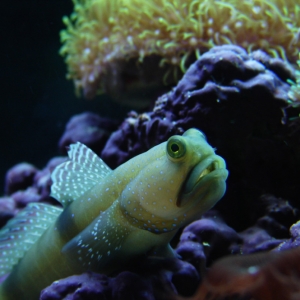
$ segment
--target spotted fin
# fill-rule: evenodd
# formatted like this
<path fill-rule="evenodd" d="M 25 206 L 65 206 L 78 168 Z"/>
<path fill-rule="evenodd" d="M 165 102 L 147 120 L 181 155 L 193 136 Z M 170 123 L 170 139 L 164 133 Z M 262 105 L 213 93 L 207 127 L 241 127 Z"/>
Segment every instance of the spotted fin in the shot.
<path fill-rule="evenodd" d="M 45 204 L 35 203 L 31 203 L 14 218 L 9 221 L 2 229 L 0 232 L 0 275 L 4 275 L 10 271 L 14 265 L 18 263 L 19 259 L 23 257 L 25 253 L 39 238 L 44 232 L 57 218 L 63 209 Z"/>
<path fill-rule="evenodd" d="M 83 266 L 97 266 L 99 269 L 110 263 L 114 258 L 117 252 L 121 250 L 124 241 L 131 231 L 120 219 L 114 217 L 117 208 L 117 204 L 115 201 L 110 208 L 103 212 L 87 227 L 62 248 L 62 253 L 65 253 L 69 257 L 82 263 Z"/>
<path fill-rule="evenodd" d="M 55 168 L 51 176 L 52 181 L 53 183 L 51 187 L 51 196 L 61 202 L 64 207 L 70 203 L 76 200 L 88 190 L 98 183 L 102 179 L 107 176 L 107 174 L 111 172 L 111 169 L 91 150 L 83 144 L 79 142 L 75 144 L 71 144 L 68 154 L 70 160 L 61 164 Z"/>

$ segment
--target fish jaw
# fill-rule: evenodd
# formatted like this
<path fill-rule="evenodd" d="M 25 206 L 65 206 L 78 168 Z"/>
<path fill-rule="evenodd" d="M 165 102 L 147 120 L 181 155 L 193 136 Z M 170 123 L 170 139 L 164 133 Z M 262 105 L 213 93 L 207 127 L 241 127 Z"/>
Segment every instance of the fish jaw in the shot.
<path fill-rule="evenodd" d="M 183 184 L 178 198 L 176 203 L 178 207 L 185 211 L 189 211 L 193 208 L 197 207 L 197 210 L 200 215 L 205 211 L 211 208 L 215 203 L 221 199 L 225 192 L 226 188 L 226 180 L 228 176 L 228 171 L 224 159 L 217 155 L 210 155 L 196 165 L 192 170 Z"/>

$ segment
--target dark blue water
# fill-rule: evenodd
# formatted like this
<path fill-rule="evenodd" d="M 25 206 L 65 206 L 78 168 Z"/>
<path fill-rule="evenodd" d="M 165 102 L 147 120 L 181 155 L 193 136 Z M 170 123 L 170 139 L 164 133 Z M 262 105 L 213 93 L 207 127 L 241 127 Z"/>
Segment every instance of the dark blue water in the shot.
<path fill-rule="evenodd" d="M 30 0 L 15 0 L 11 3 L 2 1 L 0 5 L 1 16 L 0 21 L 1 43 L 0 68 L 1 88 L 0 111 L 0 196 L 3 192 L 4 177 L 7 169 L 19 162 L 28 161 L 41 169 L 52 156 L 59 155 L 57 143 L 64 129 L 65 124 L 72 115 L 86 111 L 95 111 L 108 117 L 121 118 L 125 115 L 126 111 L 110 101 L 89 101 L 75 97 L 73 82 L 65 79 L 66 67 L 63 59 L 58 53 L 60 46 L 59 31 L 65 27 L 61 20 L 64 15 L 70 15 L 73 9 L 72 0 L 46 0 L 42 1 Z"/>

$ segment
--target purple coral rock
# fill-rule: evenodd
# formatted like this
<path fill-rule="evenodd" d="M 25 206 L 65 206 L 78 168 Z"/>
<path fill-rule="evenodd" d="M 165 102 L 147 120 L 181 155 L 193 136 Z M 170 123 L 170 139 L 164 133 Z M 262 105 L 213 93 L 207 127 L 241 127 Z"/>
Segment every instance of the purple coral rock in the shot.
<path fill-rule="evenodd" d="M 136 155 L 146 151 L 154 145 L 167 140 L 172 134 L 180 134 L 193 126 L 204 131 L 210 144 L 217 148 L 218 154 L 225 158 L 230 172 L 227 191 L 224 198 L 217 206 L 223 217 L 228 221 L 228 225 L 240 231 L 252 225 L 254 220 L 262 216 L 257 203 L 262 191 L 271 191 L 278 195 L 284 195 L 296 202 L 298 180 L 296 162 L 300 161 L 299 151 L 293 151 L 299 146 L 299 140 L 296 135 L 292 135 L 292 129 L 289 125 L 289 113 L 288 92 L 290 88 L 285 79 L 295 79 L 293 69 L 285 62 L 278 60 L 274 61 L 270 56 L 261 52 L 256 52 L 249 54 L 242 48 L 231 45 L 215 47 L 201 56 L 199 60 L 192 64 L 178 84 L 174 89 L 158 98 L 153 110 L 139 115 L 132 113 L 109 139 L 101 154 L 102 158 L 110 165 L 115 167 Z"/>
<path fill-rule="evenodd" d="M 115 146 L 114 151 L 119 152 L 118 146 L 122 147 L 122 151 L 128 153 L 127 159 L 152 147 L 154 139 L 156 144 L 163 141 L 173 134 L 181 132 L 191 127 L 197 127 L 215 138 L 220 138 L 225 133 L 231 135 L 230 131 L 234 130 L 233 135 L 243 137 L 253 129 L 253 116 L 269 116 L 268 120 L 258 119 L 263 124 L 270 120 L 270 117 L 277 117 L 280 125 L 282 114 L 281 107 L 287 106 L 287 93 L 290 86 L 278 77 L 293 78 L 293 72 L 287 68 L 278 68 L 277 73 L 272 72 L 262 63 L 258 61 L 252 56 L 247 54 L 245 50 L 238 46 L 228 46 L 215 47 L 201 56 L 199 60 L 192 64 L 182 79 L 172 91 L 158 98 L 153 111 L 134 116 L 133 114 L 122 124 L 117 135 L 113 135 L 108 142 L 111 146 Z M 103 150 L 102 155 L 108 162 L 113 154 L 112 148 L 107 146 Z M 243 126 L 231 126 L 239 123 Z M 266 56 L 270 61 L 271 59 L 267 54 Z M 263 106 L 264 110 L 260 111 Z"/>
<path fill-rule="evenodd" d="M 23 191 L 18 191 L 12 194 L 11 196 L 14 200 L 15 201 L 18 208 L 20 208 L 24 207 L 28 204 L 32 202 L 36 202 L 40 201 L 42 197 L 38 193 L 38 192 L 37 188 L 31 187 L 30 187 Z"/>
<path fill-rule="evenodd" d="M 93 300 L 97 299 L 102 300 L 111 299 L 108 292 L 109 290 L 108 283 L 109 285 L 109 280 L 107 276 L 99 274 L 93 273 L 83 273 L 85 274 L 72 276 L 61 280 L 56 281 L 42 291 L 40 296 L 40 300 L 57 300 L 61 299 L 70 300 Z"/>
<path fill-rule="evenodd" d="M 260 196 L 260 202 L 265 205 L 265 215 L 256 220 L 256 224 L 252 226 L 240 233 L 243 242 L 239 249 L 245 254 L 254 253 L 254 252 L 270 250 L 276 247 L 280 247 L 285 243 L 284 249 L 291 248 L 290 244 L 290 240 L 287 240 L 289 236 L 289 227 L 299 219 L 299 211 L 295 208 L 287 201 L 281 198 L 278 198 L 272 195 L 265 195 Z M 232 249 L 234 249 L 234 244 Z"/>
<path fill-rule="evenodd" d="M 198 284 L 199 286 L 200 278 L 199 273 L 198 273 L 196 268 L 191 264 L 185 261 L 177 260 L 176 264 L 177 266 L 177 270 L 175 270 L 172 276 L 172 283 L 175 287 L 176 288 L 176 292 L 183 296 L 192 296 L 192 294 L 196 291 Z"/>
<path fill-rule="evenodd" d="M 40 300 L 47 300 L 66 299 L 70 300 L 85 299 L 99 299 L 120 300 L 124 299 L 143 300 L 161 300 L 166 299 L 166 296 L 174 295 L 179 293 L 188 297 L 194 293 L 199 283 L 200 278 L 196 268 L 187 262 L 179 260 L 178 258 L 166 259 L 152 257 L 142 261 L 140 265 L 136 267 L 136 273 L 129 271 L 123 271 L 117 274 L 112 278 L 104 275 L 93 273 L 85 273 L 81 275 L 70 277 L 56 281 L 42 291 Z"/>
<path fill-rule="evenodd" d="M 140 276 L 136 274 L 131 272 L 127 271 L 120 273 L 117 277 L 112 279 L 110 283 L 110 286 L 112 290 L 112 299 L 115 300 L 131 299 L 134 300 L 155 300 L 152 287 L 151 282 L 144 279 Z"/>
<path fill-rule="evenodd" d="M 288 237 L 289 231 L 290 226 L 298 220 L 299 220 L 299 210 L 291 205 L 287 200 L 270 195 L 261 195 L 261 201 L 267 204 L 266 211 L 266 215 L 263 217 L 257 220 L 257 225 L 265 229 L 268 233 L 274 237 L 279 238 L 284 238 Z"/>
<path fill-rule="evenodd" d="M 241 239 L 234 229 L 225 224 L 222 220 L 217 217 L 215 218 L 203 218 L 188 225 L 183 231 L 177 250 L 178 254 L 184 253 L 184 244 L 190 245 L 190 241 L 196 242 L 201 244 L 204 248 L 204 252 L 206 256 L 209 261 L 214 260 L 222 256 L 230 253 L 230 244 L 241 242 Z M 201 260 L 201 249 L 196 247 L 190 249 L 193 251 L 199 252 L 199 254 L 191 254 L 192 257 L 196 257 L 198 256 Z M 185 256 L 187 255 L 185 252 Z"/>
<path fill-rule="evenodd" d="M 67 160 L 67 157 L 54 157 L 49 161 L 44 169 L 36 173 L 36 175 L 34 178 L 34 187 L 38 188 L 38 193 L 41 195 L 42 199 L 47 199 L 45 200 L 49 201 L 50 192 L 50 188 L 52 183 L 51 178 L 51 174 L 55 167 L 64 162 Z"/>
<path fill-rule="evenodd" d="M 148 258 L 144 264 L 142 264 L 138 272 L 152 283 L 154 294 L 156 300 L 161 299 L 170 299 L 170 296 L 173 295 L 191 296 L 195 291 L 200 281 L 200 276 L 198 270 L 190 263 L 186 261 L 181 260 L 177 258 Z"/>
<path fill-rule="evenodd" d="M 202 273 L 205 267 L 206 259 L 206 258 L 203 245 L 197 241 L 198 239 L 193 238 L 194 234 L 190 232 L 186 231 L 181 235 L 180 241 L 176 249 L 176 253 L 179 254 L 182 259 L 192 264 L 196 269 L 202 271 Z"/>
<path fill-rule="evenodd" d="M 179 133 L 175 126 L 170 120 L 166 118 L 162 120 L 160 117 L 155 117 L 151 118 L 151 114 L 146 113 L 139 116 L 137 114 L 131 113 L 130 115 L 117 131 L 112 134 L 108 140 L 101 154 L 101 156 L 113 169 L 136 155 L 146 151 L 159 143 L 171 135 Z"/>
<path fill-rule="evenodd" d="M 290 227 L 290 234 L 291 238 L 284 241 L 279 245 L 278 246 L 274 251 L 282 251 L 290 249 L 297 247 L 300 247 L 300 221 L 299 221 Z"/>
<path fill-rule="evenodd" d="M 0 228 L 4 226 L 8 220 L 15 216 L 16 211 L 16 205 L 14 199 L 11 197 L 1 197 L 0 200 Z"/>
<path fill-rule="evenodd" d="M 279 245 L 282 241 L 283 240 L 279 240 L 275 239 L 271 236 L 263 229 L 262 228 L 253 226 L 245 230 L 244 232 L 240 233 L 240 235 L 243 240 L 243 244 L 239 247 L 239 251 L 240 251 L 244 254 L 248 254 L 260 251 L 270 250 L 270 249 L 274 248 Z"/>
<path fill-rule="evenodd" d="M 64 153 L 66 152 L 66 147 L 73 143 L 78 141 L 86 145 L 97 153 L 100 153 L 111 132 L 117 128 L 118 122 L 110 119 L 101 117 L 94 113 L 86 112 L 81 114 L 73 116 L 70 120 L 67 125 L 64 133 L 59 142 L 59 146 L 60 150 Z"/>
<path fill-rule="evenodd" d="M 19 163 L 7 171 L 5 181 L 5 192 L 8 196 L 9 195 L 19 190 L 23 190 L 32 185 L 33 181 L 33 179 L 37 171 L 37 169 L 32 165 L 28 163 Z"/>

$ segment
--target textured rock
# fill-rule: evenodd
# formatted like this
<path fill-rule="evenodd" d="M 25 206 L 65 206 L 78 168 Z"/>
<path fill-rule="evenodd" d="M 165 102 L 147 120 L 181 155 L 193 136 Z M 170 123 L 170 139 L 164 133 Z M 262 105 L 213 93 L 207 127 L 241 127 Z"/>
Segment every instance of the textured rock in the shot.
<path fill-rule="evenodd" d="M 225 157 L 230 173 L 227 192 L 224 198 L 217 206 L 221 211 L 224 218 L 239 231 L 251 226 L 257 219 L 263 216 L 263 212 L 260 208 L 259 196 L 266 192 L 281 196 L 289 200 L 292 204 L 298 202 L 298 176 L 297 171 L 300 166 L 300 141 L 299 134 L 295 134 L 289 116 L 300 113 L 289 107 L 288 98 L 288 92 L 290 87 L 286 82 L 286 78 L 294 78 L 294 71 L 291 66 L 278 59 L 273 59 L 261 51 L 256 51 L 248 55 L 245 50 L 236 46 L 228 45 L 214 48 L 201 56 L 189 69 L 174 89 L 158 98 L 152 111 L 139 114 L 131 113 L 116 132 L 112 134 L 102 152 L 102 157 L 110 166 L 115 167 L 132 157 L 167 139 L 173 134 L 180 133 L 191 127 L 195 127 L 203 131 L 211 144 L 217 148 L 217 153 Z"/>
<path fill-rule="evenodd" d="M 97 299 L 102 300 L 111 299 L 108 292 L 109 290 L 108 283 L 109 285 L 109 280 L 106 276 L 98 274 L 92 273 L 83 273 L 85 274 L 72 276 L 65 279 L 59 280 L 55 282 L 49 287 L 45 289 L 41 292 L 40 300 L 57 300 L 61 299 L 72 300 L 93 300 Z"/>
<path fill-rule="evenodd" d="M 67 146 L 78 141 L 84 144 L 90 148 L 95 152 L 100 153 L 104 146 L 112 131 L 116 129 L 119 122 L 106 118 L 101 117 L 94 113 L 88 112 L 84 112 L 86 113 L 79 114 L 72 117 L 67 124 L 65 131 L 59 142 L 59 148 L 62 153 L 66 153 Z"/>
<path fill-rule="evenodd" d="M 12 194 L 11 196 L 15 202 L 17 206 L 17 207 L 21 208 L 32 202 L 36 202 L 40 201 L 42 197 L 38 194 L 38 190 L 37 189 L 33 187 L 29 187 L 24 191 L 18 191 Z"/>
<path fill-rule="evenodd" d="M 279 127 L 283 116 L 281 108 L 287 105 L 286 99 L 289 85 L 279 78 L 293 78 L 293 71 L 281 61 L 277 67 L 273 69 L 276 73 L 267 68 L 275 60 L 259 51 L 249 55 L 241 48 L 234 46 L 216 47 L 202 55 L 200 59 L 191 66 L 175 88 L 170 92 L 162 96 L 157 100 L 153 111 L 137 115 L 132 114 L 121 126 L 119 130 L 111 136 L 101 155 L 111 163 L 110 156 L 115 152 L 119 152 L 118 145 L 129 155 L 123 159 L 127 159 L 151 147 L 155 144 L 164 140 L 176 132 L 181 132 L 191 127 L 198 127 L 213 139 L 218 139 L 224 132 L 230 138 L 244 137 L 252 132 L 254 128 L 262 124 L 262 131 L 270 121 L 274 129 Z M 254 115 L 257 120 L 257 124 L 253 123 Z"/>
<path fill-rule="evenodd" d="M 33 184 L 33 179 L 37 171 L 37 167 L 36 169 L 33 165 L 23 162 L 25 163 L 20 163 L 12 167 L 11 169 L 7 171 L 5 179 L 5 194 L 9 195 L 16 191 L 25 189 Z"/>
<path fill-rule="evenodd" d="M 15 216 L 16 212 L 17 212 L 16 205 L 16 204 L 13 198 L 9 197 L 1 197 L 0 200 L 0 228 L 5 225 L 8 220 Z"/>
<path fill-rule="evenodd" d="M 168 259 L 166 260 L 151 258 L 141 263 L 134 272 L 130 271 L 125 271 L 121 272 L 114 277 L 109 277 L 104 275 L 93 273 L 85 273 L 81 275 L 71 276 L 67 278 L 59 280 L 55 282 L 41 292 L 40 300 L 47 300 L 66 299 L 70 300 L 85 299 L 121 300 L 125 299 L 142 300 L 152 300 L 159 299 L 163 300 L 168 295 L 174 295 L 178 293 L 189 296 L 195 291 L 199 283 L 199 275 L 195 268 L 189 263 L 175 259 Z"/>
<path fill-rule="evenodd" d="M 49 200 L 52 204 L 54 200 L 57 205 L 57 201 L 52 198 L 50 198 L 50 190 L 52 182 L 51 179 L 51 174 L 55 167 L 60 164 L 66 161 L 67 157 L 55 157 L 51 159 L 50 159 L 45 168 L 37 172 L 34 178 L 34 187 L 36 187 L 38 191 L 39 195 L 41 195 L 41 201 L 49 202 Z"/>
<path fill-rule="evenodd" d="M 208 216 L 192 223 L 184 228 L 178 245 L 176 251 L 179 255 L 183 255 L 183 258 L 188 258 L 188 260 L 194 264 L 200 260 L 200 270 L 202 265 L 205 256 L 208 264 L 222 256 L 230 253 L 230 245 L 241 242 L 241 239 L 235 230 L 226 225 L 216 214 L 210 213 Z M 196 264 L 195 266 L 199 268 Z"/>

